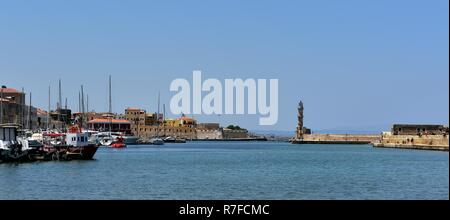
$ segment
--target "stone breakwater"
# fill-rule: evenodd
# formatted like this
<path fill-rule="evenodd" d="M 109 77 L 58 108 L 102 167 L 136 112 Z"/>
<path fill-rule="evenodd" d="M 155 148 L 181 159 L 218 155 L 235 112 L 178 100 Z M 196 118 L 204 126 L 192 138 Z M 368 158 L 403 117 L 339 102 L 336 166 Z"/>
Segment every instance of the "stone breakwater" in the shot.
<path fill-rule="evenodd" d="M 396 148 L 412 149 L 431 150 L 449 151 L 449 135 L 394 135 L 390 134 L 376 135 L 365 134 L 359 135 L 347 134 L 308 134 L 303 136 L 303 139 L 292 139 L 290 143 L 299 144 L 371 144 L 375 147 Z"/>
<path fill-rule="evenodd" d="M 420 135 L 422 136 L 416 135 L 382 135 L 380 142 L 374 142 L 372 146 L 377 147 L 400 148 L 411 149 L 434 150 L 449 151 L 449 135 Z"/>
<path fill-rule="evenodd" d="M 290 142 L 297 144 L 370 144 L 381 140 L 381 135 L 363 134 L 305 134 L 302 139 L 295 139 Z"/>

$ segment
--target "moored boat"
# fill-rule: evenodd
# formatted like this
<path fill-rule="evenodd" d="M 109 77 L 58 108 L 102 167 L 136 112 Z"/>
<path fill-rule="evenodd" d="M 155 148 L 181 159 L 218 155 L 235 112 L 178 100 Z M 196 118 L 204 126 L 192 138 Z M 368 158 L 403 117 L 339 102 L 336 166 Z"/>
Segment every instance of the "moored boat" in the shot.
<path fill-rule="evenodd" d="M 186 143 L 186 139 L 177 138 L 169 136 L 169 137 L 164 138 L 163 141 L 166 143 Z"/>
<path fill-rule="evenodd" d="M 77 127 L 72 127 L 69 133 L 51 134 L 44 134 L 44 150 L 46 153 L 45 157 L 48 158 L 49 156 L 51 160 L 71 160 L 75 159 L 84 160 L 89 160 L 93 158 L 98 148 L 98 146 L 89 142 L 89 136 L 87 132 L 81 132 L 81 129 L 75 128 Z"/>
<path fill-rule="evenodd" d="M 124 143 L 124 138 L 120 136 L 118 137 L 116 137 L 114 141 L 108 146 L 111 148 L 125 148 L 126 146 L 125 141 Z"/>
<path fill-rule="evenodd" d="M 34 160 L 34 156 L 40 153 L 41 149 L 39 146 L 31 146 L 26 138 L 19 136 L 18 137 L 17 126 L 0 126 L 0 162 L 25 162 Z"/>
<path fill-rule="evenodd" d="M 153 138 L 151 139 L 150 140 L 150 144 L 155 145 L 164 145 L 164 140 L 160 138 Z"/>

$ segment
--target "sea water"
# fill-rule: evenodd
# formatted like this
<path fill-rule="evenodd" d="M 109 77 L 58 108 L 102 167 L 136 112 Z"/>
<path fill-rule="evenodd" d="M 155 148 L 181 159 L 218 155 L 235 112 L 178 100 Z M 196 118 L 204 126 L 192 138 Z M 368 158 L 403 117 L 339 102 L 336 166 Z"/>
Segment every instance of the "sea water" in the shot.
<path fill-rule="evenodd" d="M 153 199 L 277 199 L 426 199 L 449 199 L 449 152 L 396 149 L 374 148 L 369 145 L 297 145 L 281 142 L 189 142 L 184 144 L 166 144 L 162 146 L 129 146 L 125 149 L 115 149 L 99 148 L 94 160 L 86 161 L 51 162 L 40 162 L 16 164 L 0 164 L 0 199 Z"/>

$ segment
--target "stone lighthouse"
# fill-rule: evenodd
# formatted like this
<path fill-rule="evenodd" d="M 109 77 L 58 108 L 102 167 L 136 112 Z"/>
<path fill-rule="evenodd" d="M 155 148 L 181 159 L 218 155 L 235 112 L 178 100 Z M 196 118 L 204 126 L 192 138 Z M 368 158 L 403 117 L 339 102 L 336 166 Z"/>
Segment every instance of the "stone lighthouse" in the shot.
<path fill-rule="evenodd" d="M 301 100 L 298 105 L 298 123 L 296 133 L 296 139 L 303 139 L 304 132 L 303 125 L 303 120 L 304 114 L 303 116 L 304 108 L 303 103 Z"/>

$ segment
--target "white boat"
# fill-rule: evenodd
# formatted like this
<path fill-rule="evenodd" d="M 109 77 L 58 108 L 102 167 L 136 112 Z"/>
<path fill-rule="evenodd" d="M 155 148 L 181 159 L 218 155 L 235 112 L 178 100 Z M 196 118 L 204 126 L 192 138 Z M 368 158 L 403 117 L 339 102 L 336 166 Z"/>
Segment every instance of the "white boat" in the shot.
<path fill-rule="evenodd" d="M 150 140 L 150 144 L 155 145 L 164 145 L 164 140 L 160 138 L 153 138 L 151 139 Z"/>
<path fill-rule="evenodd" d="M 114 141 L 113 137 L 105 137 L 101 138 L 99 142 L 101 146 L 110 146 L 113 142 Z"/>
<path fill-rule="evenodd" d="M 23 160 L 28 159 L 28 155 L 29 151 L 34 150 L 34 149 L 30 147 L 26 138 L 22 138 L 18 137 L 17 132 L 17 128 L 10 126 L 0 126 L 0 162 L 9 161 L 19 161 Z"/>

